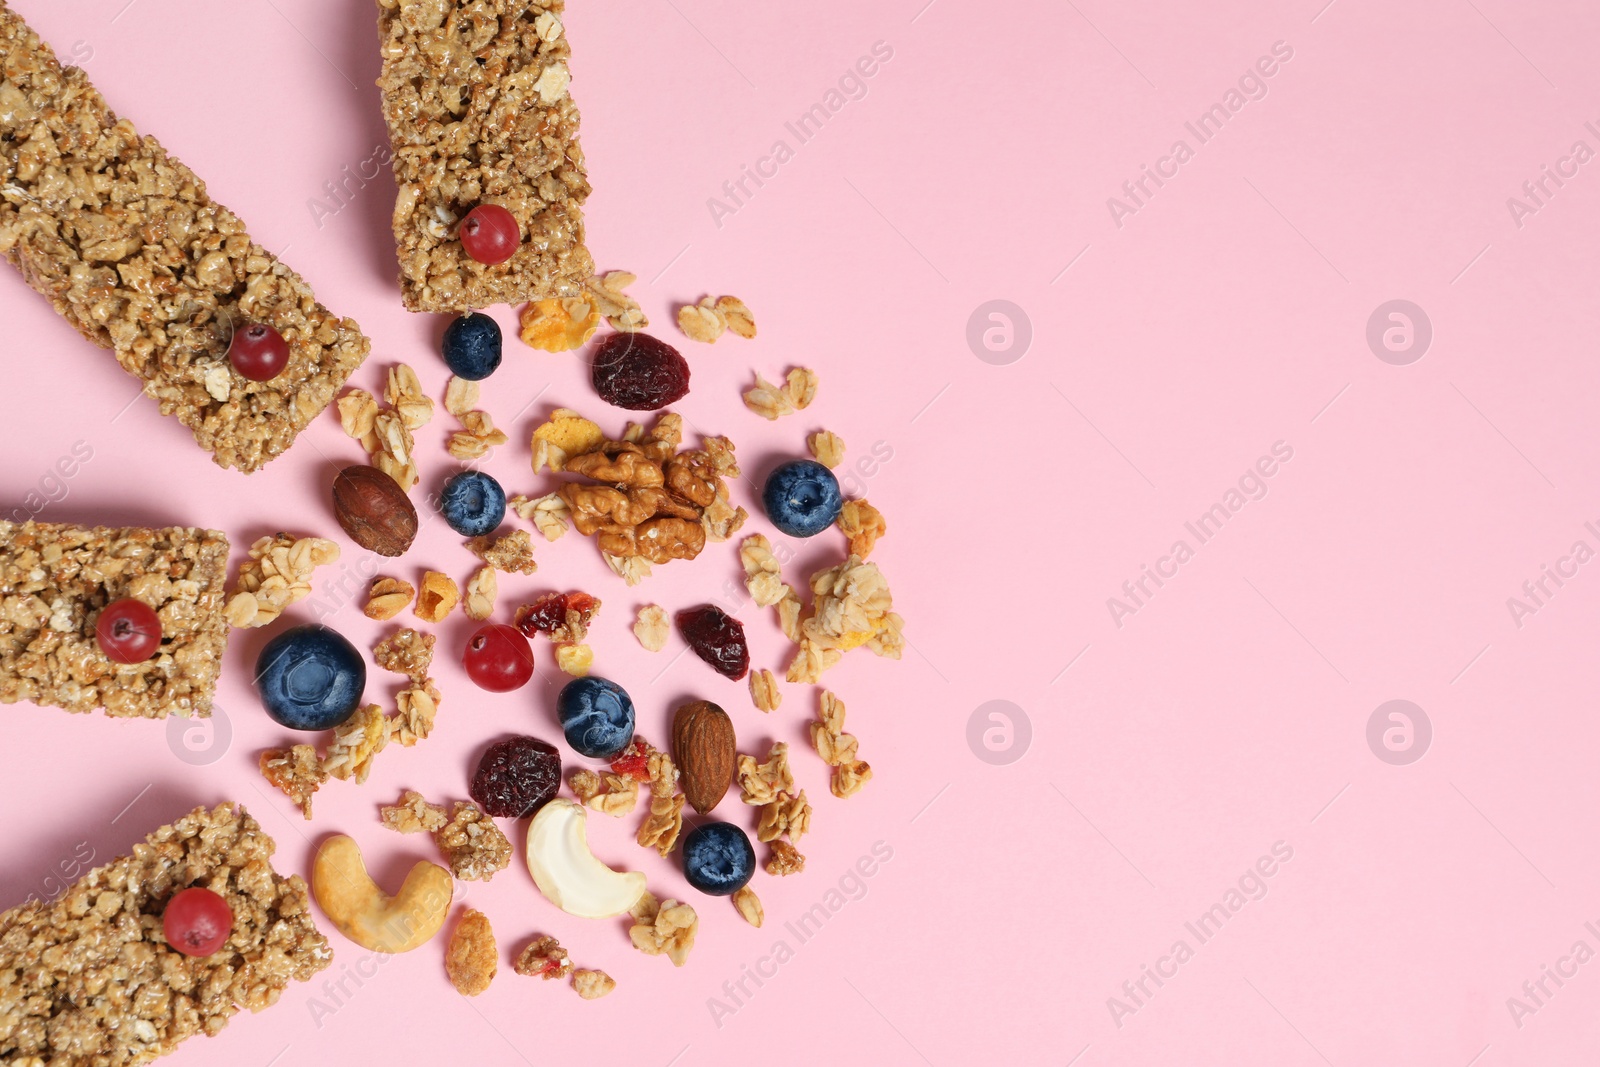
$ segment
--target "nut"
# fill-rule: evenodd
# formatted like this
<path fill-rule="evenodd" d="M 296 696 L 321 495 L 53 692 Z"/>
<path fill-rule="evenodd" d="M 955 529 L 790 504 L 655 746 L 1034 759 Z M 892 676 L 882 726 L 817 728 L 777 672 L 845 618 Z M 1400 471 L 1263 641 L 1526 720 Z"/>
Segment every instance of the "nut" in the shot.
<path fill-rule="evenodd" d="M 413 950 L 428 941 L 441 929 L 448 914 L 454 888 L 450 874 L 440 865 L 422 861 L 413 866 L 396 896 L 388 895 L 369 877 L 356 841 L 345 835 L 335 835 L 327 839 L 317 851 L 312 870 L 312 889 L 319 905 L 341 933 L 360 946 L 371 951 L 391 954 Z"/>
<path fill-rule="evenodd" d="M 678 707 L 674 715 L 671 736 L 672 756 L 682 775 L 682 787 L 688 803 L 701 815 L 710 812 L 726 793 L 733 779 L 737 756 L 735 732 L 730 718 L 722 708 L 708 701 L 695 701 Z"/>
<path fill-rule="evenodd" d="M 458 992 L 465 996 L 476 996 L 487 990 L 497 971 L 498 961 L 495 941 L 489 921 L 483 913 L 469 908 L 465 912 L 451 935 L 446 954 L 445 965 L 448 977 Z"/>
<path fill-rule="evenodd" d="M 418 532 L 418 515 L 412 502 L 395 480 L 374 466 L 352 465 L 340 471 L 333 484 L 333 499 L 335 516 L 340 526 L 361 547 L 385 556 L 399 556 L 409 549 Z"/>
<path fill-rule="evenodd" d="M 539 890 L 552 903 L 570 914 L 586 918 L 606 918 L 627 913 L 645 892 L 645 875 L 641 872 L 617 872 L 593 856 L 586 838 L 586 811 L 580 804 L 557 797 L 540 808 L 529 824 L 526 847 L 527 864 Z"/>

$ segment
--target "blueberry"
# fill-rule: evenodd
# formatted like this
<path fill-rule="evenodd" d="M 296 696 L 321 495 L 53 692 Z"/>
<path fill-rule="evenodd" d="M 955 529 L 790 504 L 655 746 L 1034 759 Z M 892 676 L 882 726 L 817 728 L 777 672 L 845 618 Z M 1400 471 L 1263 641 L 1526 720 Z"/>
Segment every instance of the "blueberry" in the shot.
<path fill-rule="evenodd" d="M 630 697 L 622 687 L 604 678 L 585 676 L 569 681 L 558 694 L 557 710 L 568 744 L 581 755 L 592 758 L 610 760 L 629 746 L 632 740 L 635 726 L 635 710 Z"/>
<path fill-rule="evenodd" d="M 258 655 L 255 677 L 256 688 L 270 717 L 284 727 L 311 732 L 336 728 L 349 719 L 361 702 L 366 679 L 366 666 L 358 650 L 340 634 L 322 625 L 310 624 L 289 629 L 268 641 Z"/>
<path fill-rule="evenodd" d="M 493 318 L 481 313 L 472 313 L 454 319 L 445 330 L 442 342 L 443 358 L 453 373 L 461 378 L 474 381 L 486 378 L 496 370 L 502 360 L 502 334 L 499 326 Z"/>
<path fill-rule="evenodd" d="M 684 874 L 691 886 L 709 895 L 728 896 L 743 888 L 752 878 L 756 863 L 755 852 L 746 834 L 734 824 L 722 822 L 706 822 L 685 835 L 683 846 Z"/>
<path fill-rule="evenodd" d="M 835 522 L 842 508 L 842 496 L 836 477 L 826 466 L 811 460 L 796 460 L 781 465 L 768 476 L 763 493 L 763 503 L 769 519 L 784 533 L 796 537 L 810 537 L 827 528 Z"/>
<path fill-rule="evenodd" d="M 440 499 L 440 509 L 447 523 L 459 534 L 470 537 L 487 534 L 500 525 L 504 518 L 506 507 L 506 496 L 500 484 L 492 477 L 480 471 L 464 470 L 452 476 L 445 484 Z"/>

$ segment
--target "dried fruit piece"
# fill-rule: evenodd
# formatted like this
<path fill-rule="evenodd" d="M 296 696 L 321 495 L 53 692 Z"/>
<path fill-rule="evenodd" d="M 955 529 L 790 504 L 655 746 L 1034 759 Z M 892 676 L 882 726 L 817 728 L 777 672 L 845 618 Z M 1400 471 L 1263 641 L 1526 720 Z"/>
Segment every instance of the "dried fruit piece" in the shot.
<path fill-rule="evenodd" d="M 445 964 L 447 973 L 456 990 L 466 996 L 477 996 L 486 990 L 497 972 L 498 960 L 494 936 L 487 917 L 477 910 L 467 909 L 452 934 L 447 950 Z"/>
<path fill-rule="evenodd" d="M 415 589 L 410 583 L 400 579 L 385 577 L 379 577 L 374 580 L 369 588 L 368 599 L 363 611 L 366 616 L 374 620 L 383 621 L 394 618 L 410 604 L 415 594 Z"/>
<path fill-rule="evenodd" d="M 579 348 L 590 339 L 598 327 L 601 317 L 599 308 L 594 301 L 580 297 L 567 297 L 532 301 L 520 313 L 520 338 L 529 346 L 552 353 L 568 351 Z"/>
<path fill-rule="evenodd" d="M 633 631 L 643 647 L 652 652 L 659 652 L 665 645 L 670 632 L 670 622 L 664 609 L 658 605 L 650 604 L 640 607 Z"/>
<path fill-rule="evenodd" d="M 515 736 L 491 745 L 481 759 L 471 781 L 469 795 L 491 816 L 503 818 L 519 818 L 535 811 L 556 795 L 561 783 L 561 766 L 559 752 L 547 742 L 528 736 Z"/>
<path fill-rule="evenodd" d="M 678 401 L 689 391 L 690 375 L 689 365 L 679 353 L 669 345 L 645 333 L 617 333 L 609 336 L 597 347 L 592 358 L 592 382 L 599 396 L 607 403 L 629 410 L 656 410 Z"/>
<path fill-rule="evenodd" d="M 616 981 L 603 971 L 579 969 L 572 974 L 572 986 L 584 1000 L 593 1000 L 606 996 L 616 988 Z"/>
<path fill-rule="evenodd" d="M 743 679 L 750 665 L 750 654 L 742 624 L 714 605 L 704 605 L 699 607 L 681 610 L 674 617 L 679 631 L 697 655 L 719 673 L 735 681 Z"/>
<path fill-rule="evenodd" d="M 578 643 L 585 640 L 590 623 L 602 605 L 599 599 L 581 591 L 543 593 L 531 603 L 519 607 L 514 616 L 514 625 L 524 634 L 530 637 L 540 632 L 555 642 Z"/>
<path fill-rule="evenodd" d="M 455 607 L 460 597 L 457 585 L 449 576 L 437 571 L 425 571 L 414 611 L 416 616 L 426 622 L 441 623 Z"/>
<path fill-rule="evenodd" d="M 537 977 L 546 980 L 566 978 L 573 968 L 567 952 L 553 936 L 541 935 L 527 945 L 517 957 L 513 969 L 519 975 Z"/>
<path fill-rule="evenodd" d="M 648 782 L 652 780 L 650 769 L 651 757 L 657 753 L 644 739 L 636 736 L 629 746 L 610 763 L 613 773 L 636 782 Z"/>

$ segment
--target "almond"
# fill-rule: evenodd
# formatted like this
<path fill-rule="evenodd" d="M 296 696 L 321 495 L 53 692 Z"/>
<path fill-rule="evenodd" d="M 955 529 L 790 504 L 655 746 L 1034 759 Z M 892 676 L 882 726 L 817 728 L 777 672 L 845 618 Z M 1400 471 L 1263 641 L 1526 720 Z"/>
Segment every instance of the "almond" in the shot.
<path fill-rule="evenodd" d="M 409 549 L 418 532 L 418 515 L 409 497 L 391 477 L 374 466 L 352 465 L 341 470 L 334 481 L 332 492 L 335 516 L 342 529 L 361 547 L 385 556 L 399 556 Z"/>
<path fill-rule="evenodd" d="M 681 774 L 681 784 L 688 802 L 698 813 L 705 814 L 711 811 L 726 793 L 733 779 L 737 757 L 735 732 L 730 718 L 722 708 L 708 701 L 695 701 L 678 707 L 674 715 L 671 734 L 672 756 Z"/>

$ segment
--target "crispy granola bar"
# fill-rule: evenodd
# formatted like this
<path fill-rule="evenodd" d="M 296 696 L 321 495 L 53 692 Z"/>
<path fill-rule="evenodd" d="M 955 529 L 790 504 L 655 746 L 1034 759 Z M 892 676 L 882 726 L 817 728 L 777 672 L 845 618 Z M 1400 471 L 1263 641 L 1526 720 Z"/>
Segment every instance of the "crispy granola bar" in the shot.
<path fill-rule="evenodd" d="M 65 1067 L 122 1067 L 149 1062 L 198 1032 L 214 1037 L 242 1005 L 254 1012 L 274 1004 L 291 980 L 306 981 L 331 962 L 330 945 L 311 920 L 306 883 L 297 875 L 282 878 L 269 866 L 275 843 L 244 810 L 227 803 L 210 810 L 202 807 L 152 833 L 128 855 L 91 871 L 54 902 L 32 901 L 0 914 L 0 1062 Z M 178 889 L 200 885 L 223 895 L 233 911 L 233 932 L 223 948 L 207 958 L 186 957 L 167 946 L 161 912 Z"/>
<path fill-rule="evenodd" d="M 454 312 L 496 304 L 582 295 L 594 267 L 585 244 L 581 206 L 590 191 L 578 138 L 579 114 L 568 91 L 570 51 L 562 21 L 565 0 L 378 0 L 383 67 L 378 83 L 393 150 L 393 166 L 398 192 L 393 219 L 404 305 L 411 311 Z M 494 203 L 508 209 L 518 222 L 523 242 L 509 261 L 492 267 L 477 262 L 465 253 L 456 233 L 459 220 L 480 203 Z"/>
<path fill-rule="evenodd" d="M 241 219 L 209 198 L 204 183 L 157 142 L 118 118 L 81 69 L 61 66 L 50 48 L 0 0 L 0 249 L 75 328 L 100 346 L 113 349 L 120 365 L 143 382 L 144 392 L 182 422 L 219 465 L 252 472 L 287 449 L 299 432 L 332 401 L 339 386 L 367 355 L 370 345 L 353 320 L 338 318 L 317 302 L 308 284 L 248 235 Z M 290 362 L 283 373 L 269 382 L 251 382 L 233 371 L 226 355 L 233 327 L 248 320 L 273 326 L 291 346 Z"/>
<path fill-rule="evenodd" d="M 228 634 L 224 611 L 224 585 L 228 554 L 228 538 L 219 531 L 190 528 L 115 528 L 0 521 L 0 705 L 25 700 L 82 713 L 101 707 L 114 717 L 208 716 Z M 100 650 L 95 632 L 100 612 L 110 602 L 127 597 L 139 599 L 156 610 L 164 632 L 160 652 L 145 662 L 129 665 L 114 663 Z"/>

